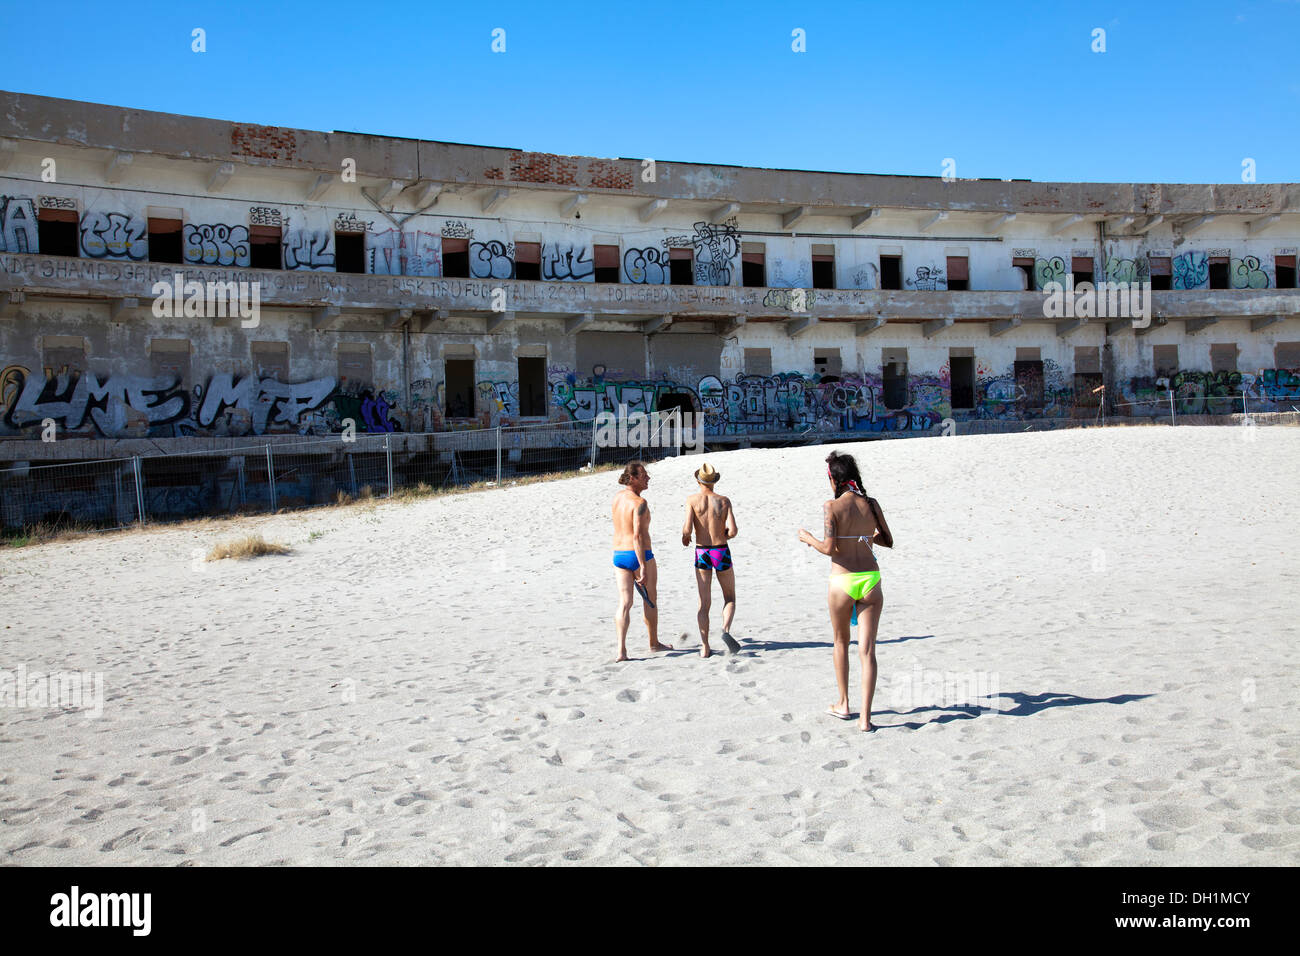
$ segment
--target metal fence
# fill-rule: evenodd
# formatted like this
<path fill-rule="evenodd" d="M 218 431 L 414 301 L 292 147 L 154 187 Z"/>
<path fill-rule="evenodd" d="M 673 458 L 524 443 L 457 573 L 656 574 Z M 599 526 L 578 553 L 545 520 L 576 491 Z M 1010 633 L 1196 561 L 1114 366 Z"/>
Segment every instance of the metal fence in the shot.
<path fill-rule="evenodd" d="M 281 436 L 232 448 L 98 460 L 19 464 L 0 469 L 0 535 L 13 536 L 39 531 L 108 529 L 201 517 L 294 510 L 364 498 L 386 498 L 405 489 L 437 489 L 481 483 L 498 483 L 636 459 L 652 462 L 683 453 L 681 418 L 651 415 L 643 433 L 599 427 L 592 422 L 566 422 L 417 434 L 389 433 L 297 439 Z M 953 433 L 977 433 L 993 430 L 1030 430 L 1145 423 L 1193 424 L 1208 417 L 1179 413 L 1168 396 L 1154 414 L 1107 416 L 1099 406 L 1097 418 L 955 422 Z M 929 432 L 868 433 L 815 431 L 716 437 L 709 442 L 715 447 L 781 447 L 947 432 L 933 427 Z M 1246 424 L 1295 421 L 1293 415 L 1249 412 L 1232 416 Z"/>
<path fill-rule="evenodd" d="M 633 458 L 652 461 L 680 453 L 680 444 L 663 422 L 654 422 L 650 434 L 655 444 L 633 444 L 621 433 L 601 431 L 590 422 L 567 422 L 419 434 L 391 433 L 265 441 L 224 449 L 101 460 L 22 464 L 0 469 L 0 534 L 20 535 L 34 530 L 113 529 L 139 524 L 212 516 L 293 510 L 367 497 L 387 498 L 403 489 L 436 489 L 566 472 Z"/>

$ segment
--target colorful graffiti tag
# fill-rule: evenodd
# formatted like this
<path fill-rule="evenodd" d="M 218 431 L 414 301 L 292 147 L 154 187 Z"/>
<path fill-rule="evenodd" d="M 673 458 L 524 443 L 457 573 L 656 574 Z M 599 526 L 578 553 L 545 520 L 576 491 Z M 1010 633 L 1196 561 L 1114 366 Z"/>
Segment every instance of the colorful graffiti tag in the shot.
<path fill-rule="evenodd" d="M 368 386 L 339 388 L 335 379 L 329 377 L 289 384 L 270 377 L 218 373 L 187 392 L 174 375 L 152 376 L 107 375 L 48 369 L 41 375 L 33 375 L 24 367 L 14 365 L 0 372 L 0 433 L 26 434 L 40 429 L 45 419 L 53 420 L 62 434 L 111 437 L 232 436 L 284 433 L 325 434 L 342 431 L 350 418 L 357 432 L 403 431 L 401 419 L 396 417 L 397 393 Z"/>

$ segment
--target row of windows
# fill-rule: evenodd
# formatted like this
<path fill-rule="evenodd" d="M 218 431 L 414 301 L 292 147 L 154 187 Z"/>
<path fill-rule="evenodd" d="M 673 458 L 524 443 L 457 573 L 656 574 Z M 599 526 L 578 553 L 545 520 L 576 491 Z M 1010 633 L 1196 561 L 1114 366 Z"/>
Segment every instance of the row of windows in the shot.
<path fill-rule="evenodd" d="M 471 419 L 477 415 L 478 378 L 473 357 L 446 357 L 443 414 L 447 419 Z M 518 414 L 524 417 L 547 416 L 546 358 L 517 357 Z M 185 339 L 153 339 L 150 344 L 151 373 L 156 377 L 172 377 L 183 389 L 191 389 L 190 342 Z M 948 356 L 950 403 L 958 411 L 976 407 L 976 364 L 973 348 L 952 348 Z M 882 401 L 887 409 L 902 409 L 908 405 L 907 348 L 888 347 L 881 350 Z M 1099 346 L 1078 346 L 1074 354 L 1075 406 L 1088 407 L 1100 404 L 1100 392 L 1093 391 L 1102 383 Z M 338 380 L 341 386 L 360 389 L 373 385 L 373 365 L 370 347 L 362 342 L 337 345 Z M 1022 347 L 1017 349 L 1013 372 L 1029 409 L 1043 407 L 1043 362 L 1038 347 Z M 250 357 L 260 376 L 289 382 L 289 347 L 286 341 L 255 341 L 250 344 Z M 56 373 L 85 373 L 87 364 L 83 347 L 45 347 L 44 367 Z M 812 363 L 822 382 L 839 382 L 842 369 L 839 348 L 815 348 Z M 1171 379 L 1179 372 L 1178 345 L 1153 346 L 1152 376 Z M 1212 372 L 1236 372 L 1239 350 L 1235 343 L 1212 344 L 1210 352 Z M 745 348 L 744 374 L 767 377 L 773 373 L 770 348 Z M 1300 342 L 1276 344 L 1275 368 L 1300 368 Z"/>
<path fill-rule="evenodd" d="M 38 235 L 41 251 L 50 255 L 79 256 L 77 216 L 74 211 L 43 209 L 38 213 Z M 183 263 L 183 224 L 180 220 L 150 218 L 147 233 L 148 259 L 156 263 Z M 280 226 L 249 226 L 249 265 L 253 268 L 275 270 L 283 268 L 282 231 Z M 334 269 L 341 273 L 366 273 L 365 233 L 334 232 Z M 928 276 L 928 267 L 922 267 L 912 284 L 918 289 L 936 289 L 941 281 L 949 291 L 969 290 L 969 256 L 946 256 L 946 278 Z M 766 287 L 769 281 L 764 243 L 742 242 L 740 283 L 746 287 Z M 470 245 L 466 238 L 441 238 L 442 275 L 451 278 L 471 278 Z M 809 265 L 811 289 L 836 288 L 834 245 L 813 243 Z M 520 241 L 515 243 L 512 279 L 543 280 L 541 243 Z M 667 281 L 673 285 L 695 285 L 695 251 L 689 245 L 667 249 Z M 620 248 L 616 244 L 593 245 L 593 280 L 599 283 L 620 283 Z M 900 291 L 905 287 L 902 255 L 880 254 L 878 261 L 879 289 Z M 1154 256 L 1146 260 L 1153 290 L 1172 290 L 1173 258 Z M 1210 256 L 1207 261 L 1209 289 L 1230 289 L 1230 257 Z M 1274 255 L 1275 287 L 1296 288 L 1296 255 Z M 1072 256 L 1069 268 L 1076 284 L 1095 281 L 1093 257 Z M 1034 257 L 1013 257 L 1012 266 L 1023 273 L 1025 289 L 1035 290 L 1039 282 Z"/>

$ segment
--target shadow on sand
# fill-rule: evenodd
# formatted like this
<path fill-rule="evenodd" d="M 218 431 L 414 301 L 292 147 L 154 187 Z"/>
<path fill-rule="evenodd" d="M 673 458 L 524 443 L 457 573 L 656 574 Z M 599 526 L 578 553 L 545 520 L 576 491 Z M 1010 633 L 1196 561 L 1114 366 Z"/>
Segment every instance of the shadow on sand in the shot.
<path fill-rule="evenodd" d="M 797 642 L 759 641 L 747 642 L 742 641 L 742 647 L 746 649 L 761 650 L 783 650 L 817 648 L 833 648 L 833 641 L 818 642 L 814 641 Z M 877 639 L 877 645 L 895 644 L 916 640 L 922 640 L 935 637 L 933 634 L 921 635 L 902 636 L 891 639 Z M 851 644 L 857 645 L 856 634 Z"/>
<path fill-rule="evenodd" d="M 946 707 L 938 706 L 921 706 L 906 711 L 876 710 L 872 716 L 890 714 L 906 717 L 912 715 L 939 711 L 938 715 L 926 720 L 876 725 L 878 730 L 905 728 L 916 730 L 929 724 L 939 724 L 985 716 L 1003 716 L 1026 717 L 1051 708 L 1099 704 L 1120 705 L 1154 696 L 1150 694 L 1123 694 L 1108 698 L 1095 699 L 1064 693 L 1025 694 L 1019 691 L 989 695 L 988 700 L 998 702 L 996 707 L 991 706 L 967 705 Z M 1012 701 L 1012 706 L 1008 707 L 1004 700 Z"/>

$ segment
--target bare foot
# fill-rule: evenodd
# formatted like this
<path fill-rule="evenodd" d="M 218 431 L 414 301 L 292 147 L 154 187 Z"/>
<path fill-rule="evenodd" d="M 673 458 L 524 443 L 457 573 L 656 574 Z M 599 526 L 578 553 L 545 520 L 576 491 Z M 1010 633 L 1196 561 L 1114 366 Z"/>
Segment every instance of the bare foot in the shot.
<path fill-rule="evenodd" d="M 734 655 L 740 652 L 741 648 L 739 644 L 727 631 L 723 631 L 722 635 L 722 639 L 729 655 Z"/>
<path fill-rule="evenodd" d="M 702 658 L 706 658 L 710 657 L 712 652 L 707 642 L 701 644 L 700 655 Z"/>
<path fill-rule="evenodd" d="M 670 651 L 674 649 L 673 645 L 666 644 L 661 642 L 659 643 L 651 644 L 649 648 L 650 652 Z"/>
<path fill-rule="evenodd" d="M 626 652 L 622 652 L 619 656 L 614 659 L 615 663 L 628 661 L 629 659 Z"/>
<path fill-rule="evenodd" d="M 841 705 L 837 703 L 829 706 L 826 712 L 832 716 L 842 720 L 849 720 L 853 718 L 847 704 Z"/>
<path fill-rule="evenodd" d="M 859 719 L 859 729 L 864 732 L 874 732 L 877 728 L 866 719 Z"/>

